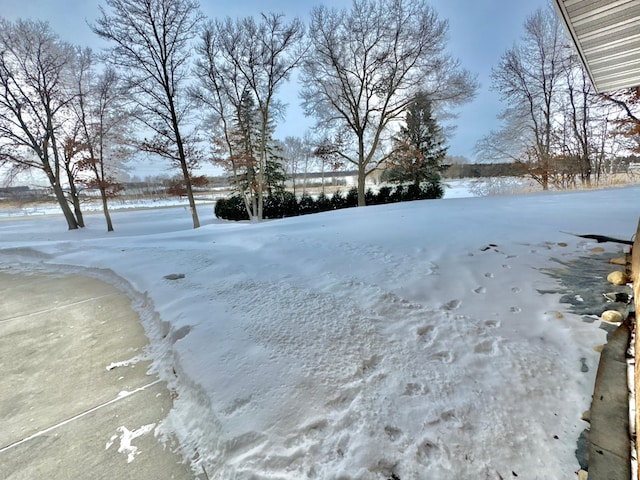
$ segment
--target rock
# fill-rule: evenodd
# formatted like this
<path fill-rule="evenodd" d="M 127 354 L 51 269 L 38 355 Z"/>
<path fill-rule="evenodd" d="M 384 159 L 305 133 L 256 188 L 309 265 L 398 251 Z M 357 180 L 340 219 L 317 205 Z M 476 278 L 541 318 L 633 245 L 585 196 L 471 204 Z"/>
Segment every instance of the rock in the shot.
<path fill-rule="evenodd" d="M 582 469 L 578 471 L 578 480 L 588 480 L 588 472 Z"/>
<path fill-rule="evenodd" d="M 625 257 L 620 257 L 616 258 L 612 258 L 610 261 L 610 263 L 615 265 L 626 266 L 627 261 Z"/>
<path fill-rule="evenodd" d="M 615 271 L 610 273 L 607 277 L 607 281 L 615 285 L 624 285 L 629 282 L 629 279 L 625 273 L 619 271 Z"/>
<path fill-rule="evenodd" d="M 590 417 L 591 413 L 590 410 L 587 410 L 583 412 L 582 417 L 581 417 L 583 421 L 590 423 L 591 422 L 591 418 Z"/>
<path fill-rule="evenodd" d="M 601 353 L 603 349 L 604 345 L 598 345 L 593 347 L 593 350 L 599 353 Z"/>
<path fill-rule="evenodd" d="M 610 323 L 619 323 L 623 321 L 623 317 L 621 313 L 615 310 L 608 310 L 604 312 L 603 312 L 601 316 L 602 320 L 607 322 Z"/>
<path fill-rule="evenodd" d="M 591 249 L 591 252 L 596 253 L 601 253 L 605 251 L 604 248 L 600 247 L 595 247 Z"/>
<path fill-rule="evenodd" d="M 603 295 L 607 300 L 609 302 L 622 303 L 627 304 L 631 302 L 631 297 L 629 294 L 622 292 L 610 292 L 608 293 L 603 293 Z"/>
<path fill-rule="evenodd" d="M 567 243 L 563 242 L 559 242 L 557 245 L 561 247 L 567 247 L 568 245 Z"/>

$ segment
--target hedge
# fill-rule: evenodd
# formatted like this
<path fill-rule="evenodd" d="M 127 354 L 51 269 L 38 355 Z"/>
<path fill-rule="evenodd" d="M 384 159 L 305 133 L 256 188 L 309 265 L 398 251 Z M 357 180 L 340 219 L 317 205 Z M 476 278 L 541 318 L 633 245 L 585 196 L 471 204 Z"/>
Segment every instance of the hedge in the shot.
<path fill-rule="evenodd" d="M 347 192 L 346 196 L 339 190 L 329 197 L 322 193 L 315 199 L 306 193 L 298 199 L 290 192 L 285 192 L 279 196 L 272 195 L 265 197 L 263 207 L 263 218 L 268 219 L 281 218 L 308 214 L 353 207 L 357 206 L 357 188 L 352 188 Z M 378 194 L 369 189 L 365 192 L 365 198 L 367 205 L 375 205 L 406 201 L 443 198 L 444 192 L 442 185 L 438 183 L 427 183 L 419 185 L 412 184 L 407 186 L 399 185 L 394 188 L 387 186 L 380 187 Z M 216 200 L 214 211 L 217 218 L 236 221 L 249 219 L 243 198 L 237 194 L 228 198 Z"/>

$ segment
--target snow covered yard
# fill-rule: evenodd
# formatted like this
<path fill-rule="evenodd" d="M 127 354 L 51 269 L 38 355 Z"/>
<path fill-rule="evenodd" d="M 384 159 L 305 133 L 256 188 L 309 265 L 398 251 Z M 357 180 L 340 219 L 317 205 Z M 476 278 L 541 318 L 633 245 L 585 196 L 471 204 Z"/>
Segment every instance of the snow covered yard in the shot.
<path fill-rule="evenodd" d="M 405 479 L 569 479 L 579 468 L 575 455 L 577 438 L 587 425 L 580 417 L 589 406 L 599 354 L 593 349 L 607 338 L 597 322 L 587 323 L 559 303 L 560 295 L 538 293 L 554 289 L 557 281 L 542 270 L 592 252 L 595 243 L 562 232 L 596 233 L 629 239 L 636 230 L 640 187 L 594 191 L 424 201 L 354 209 L 254 224 L 221 222 L 213 218 L 211 205 L 200 210 L 203 227 L 193 231 L 189 214 L 185 207 L 113 213 L 116 232 L 107 235 L 101 215 L 87 215 L 88 228 L 69 233 L 61 216 L 0 220 L 0 269 L 83 271 L 129 290 L 151 340 L 155 368 L 177 393 L 174 408 L 158 431 L 176 433 L 197 474 L 205 470 L 210 479 Z M 622 253 L 621 246 L 605 244 L 606 251 Z"/>

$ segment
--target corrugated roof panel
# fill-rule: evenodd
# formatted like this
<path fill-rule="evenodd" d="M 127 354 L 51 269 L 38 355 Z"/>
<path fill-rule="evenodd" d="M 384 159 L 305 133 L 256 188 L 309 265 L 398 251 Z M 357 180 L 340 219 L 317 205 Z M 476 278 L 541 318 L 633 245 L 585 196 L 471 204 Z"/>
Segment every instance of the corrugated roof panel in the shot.
<path fill-rule="evenodd" d="M 635 2 L 625 13 L 625 19 L 621 20 L 620 15 L 609 15 L 596 21 L 591 21 L 586 23 L 582 23 L 577 27 L 580 31 L 582 36 L 586 37 L 599 34 L 604 30 L 608 30 L 610 31 L 628 26 L 632 28 L 638 28 L 638 19 L 640 19 L 640 2 Z"/>
<path fill-rule="evenodd" d="M 578 50 L 579 55 L 589 74 L 595 87 L 599 91 L 631 87 L 640 85 L 640 65 L 638 61 L 640 54 L 640 0 L 555 0 L 555 4 L 566 27 Z"/>
<path fill-rule="evenodd" d="M 611 15 L 619 15 L 629 8 L 633 7 L 636 0 L 584 0 L 566 9 L 567 10 L 576 26 L 582 22 L 589 21 L 594 18 L 598 18 Z"/>
<path fill-rule="evenodd" d="M 599 76 L 605 74 L 608 69 L 614 68 L 633 69 L 640 66 L 640 51 L 637 50 L 633 52 L 623 54 L 613 57 L 603 57 L 592 63 L 592 69 L 595 75 Z"/>
<path fill-rule="evenodd" d="M 633 46 L 635 41 L 636 43 L 640 37 L 640 30 L 635 28 L 633 29 L 624 29 L 595 36 L 581 43 L 582 47 L 587 55 L 588 55 L 590 51 L 596 52 L 613 49 L 617 45 L 625 44 Z M 580 30 L 576 31 L 580 36 Z"/>

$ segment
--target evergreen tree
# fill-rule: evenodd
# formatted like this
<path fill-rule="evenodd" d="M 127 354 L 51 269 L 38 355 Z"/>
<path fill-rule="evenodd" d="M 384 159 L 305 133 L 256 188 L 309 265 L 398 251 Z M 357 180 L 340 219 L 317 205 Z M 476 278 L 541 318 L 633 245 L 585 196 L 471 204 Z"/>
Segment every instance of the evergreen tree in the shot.
<path fill-rule="evenodd" d="M 285 169 L 285 160 L 282 147 L 280 143 L 273 140 L 272 135 L 273 126 L 269 124 L 269 134 L 267 146 L 267 158 L 265 166 L 265 179 L 268 196 L 277 196 L 282 197 L 285 191 L 285 183 L 287 175 Z"/>
<path fill-rule="evenodd" d="M 251 218 L 259 218 L 259 210 L 260 196 L 278 196 L 281 200 L 285 190 L 286 173 L 284 167 L 284 161 L 281 144 L 272 138 L 275 125 L 270 121 L 267 126 L 265 147 L 266 151 L 264 167 L 259 160 L 261 156 L 260 149 L 262 144 L 261 117 L 252 92 L 247 89 L 241 95 L 240 101 L 236 109 L 233 125 L 229 130 L 228 138 L 230 154 L 230 158 L 223 158 L 222 163 L 232 172 L 233 182 L 239 193 L 244 197 L 247 212 Z M 264 182 L 261 188 L 259 184 L 262 178 Z"/>
<path fill-rule="evenodd" d="M 386 178 L 390 181 L 400 183 L 411 183 L 419 187 L 422 183 L 439 184 L 441 179 L 440 173 L 445 167 L 442 163 L 446 155 L 447 148 L 445 144 L 442 130 L 433 116 L 432 111 L 432 103 L 428 95 L 424 93 L 418 93 L 407 109 L 405 120 L 405 125 L 401 127 L 399 134 L 394 139 L 394 152 L 389 161 L 391 168 L 387 171 Z"/>
<path fill-rule="evenodd" d="M 236 129 L 236 146 L 234 154 L 235 156 L 245 181 L 242 185 L 246 194 L 255 189 L 257 162 L 256 157 L 255 146 L 258 142 L 258 125 L 257 110 L 252 96 L 250 92 L 245 90 L 241 97 L 241 102 L 237 108 Z"/>

